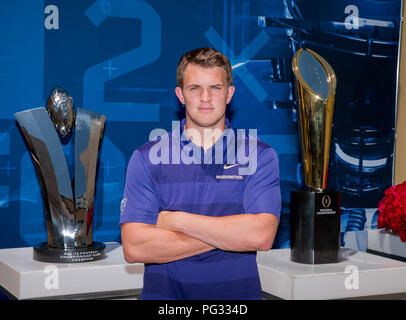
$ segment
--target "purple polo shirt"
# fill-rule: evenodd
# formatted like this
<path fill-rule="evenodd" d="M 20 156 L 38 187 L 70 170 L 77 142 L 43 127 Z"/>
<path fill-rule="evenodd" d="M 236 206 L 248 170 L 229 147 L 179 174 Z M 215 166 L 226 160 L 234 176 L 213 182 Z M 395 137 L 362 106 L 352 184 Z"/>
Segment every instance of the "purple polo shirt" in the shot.
<path fill-rule="evenodd" d="M 120 223 L 133 222 L 156 224 L 159 212 L 163 210 L 180 211 L 216 217 L 248 213 L 252 214 L 261 213 L 274 214 L 279 220 L 281 204 L 279 168 L 276 152 L 262 141 L 247 134 L 242 135 L 232 128 L 226 119 L 227 129 L 213 147 L 205 152 L 191 142 L 183 132 L 185 118 L 178 128 L 162 136 L 158 140 L 146 143 L 134 152 L 128 164 L 124 194 L 121 209 Z M 141 299 L 261 299 L 261 288 L 256 261 L 256 252 L 233 252 L 216 249 L 211 251 L 175 261 L 161 264 L 145 264 L 144 281 Z M 256 147 L 249 150 L 250 142 L 253 146 L 255 141 Z"/>

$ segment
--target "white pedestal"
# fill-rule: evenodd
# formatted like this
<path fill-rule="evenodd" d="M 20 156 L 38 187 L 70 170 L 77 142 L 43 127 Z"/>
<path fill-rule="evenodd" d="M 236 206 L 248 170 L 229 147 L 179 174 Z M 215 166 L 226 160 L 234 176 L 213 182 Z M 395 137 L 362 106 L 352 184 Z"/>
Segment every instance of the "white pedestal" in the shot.
<path fill-rule="evenodd" d="M 0 249 L 0 285 L 18 299 L 46 298 L 49 297 L 81 295 L 110 292 L 112 296 L 119 291 L 125 291 L 137 289 L 141 289 L 143 285 L 143 279 L 144 265 L 139 263 L 135 264 L 127 264 L 124 259 L 121 245 L 118 243 L 106 243 L 106 258 L 102 260 L 86 263 L 62 264 L 37 262 L 32 259 L 33 253 L 32 247 L 8 249 Z"/>
<path fill-rule="evenodd" d="M 351 249 L 342 248 L 340 251 L 341 261 L 333 264 L 311 265 L 297 263 L 290 261 L 290 249 L 279 249 L 262 252 L 258 252 L 257 258 L 261 282 L 263 291 L 283 299 L 337 299 L 406 293 L 406 263 Z"/>
<path fill-rule="evenodd" d="M 406 259 L 406 242 L 402 242 L 399 235 L 395 235 L 382 229 L 375 229 L 373 230 L 368 230 L 368 250 L 372 250 L 376 252 L 382 253 L 399 257 Z"/>
<path fill-rule="evenodd" d="M 351 298 L 406 293 L 406 263 L 363 252 L 342 248 L 340 253 L 341 257 L 341 262 L 335 264 L 309 265 L 297 263 L 290 261 L 290 249 L 278 249 L 265 252 L 258 252 L 257 257 L 259 271 L 263 292 L 285 299 L 332 299 Z M 18 299 L 59 298 L 67 297 L 72 298 L 95 297 L 98 293 L 113 298 L 117 293 L 140 290 L 143 285 L 144 265 L 139 263 L 133 264 L 127 264 L 124 259 L 121 245 L 117 243 L 106 243 L 106 259 L 87 263 L 65 264 L 55 264 L 39 262 L 32 260 L 32 247 L 0 250 L 0 285 Z M 356 286 L 358 278 L 358 289 Z"/>

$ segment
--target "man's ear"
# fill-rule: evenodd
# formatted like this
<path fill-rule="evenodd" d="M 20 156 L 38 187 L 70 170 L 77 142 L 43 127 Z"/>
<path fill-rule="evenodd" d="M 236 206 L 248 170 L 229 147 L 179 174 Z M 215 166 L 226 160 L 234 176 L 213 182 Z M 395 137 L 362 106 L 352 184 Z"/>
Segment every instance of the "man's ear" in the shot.
<path fill-rule="evenodd" d="M 182 89 L 180 87 L 176 87 L 175 90 L 175 92 L 178 98 L 182 105 L 185 105 L 185 100 L 184 98 Z"/>
<path fill-rule="evenodd" d="M 228 91 L 227 97 L 227 101 L 226 104 L 229 104 L 232 98 L 235 91 L 235 86 L 230 85 L 227 89 Z"/>

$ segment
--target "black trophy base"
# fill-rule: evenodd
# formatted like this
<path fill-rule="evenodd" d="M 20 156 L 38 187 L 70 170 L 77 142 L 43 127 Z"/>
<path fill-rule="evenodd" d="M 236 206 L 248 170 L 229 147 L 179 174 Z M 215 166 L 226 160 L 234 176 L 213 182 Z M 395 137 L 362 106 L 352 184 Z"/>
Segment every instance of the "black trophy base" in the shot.
<path fill-rule="evenodd" d="M 332 191 L 316 192 L 302 190 L 302 191 L 291 191 L 290 216 L 291 220 L 290 239 L 291 243 L 290 256 L 291 261 L 307 264 L 320 264 L 335 263 L 339 262 L 340 238 L 340 192 Z"/>
<path fill-rule="evenodd" d="M 80 248 L 60 248 L 48 246 L 48 242 L 43 242 L 38 244 L 33 247 L 33 259 L 37 261 L 43 262 L 58 263 L 76 263 L 96 261 L 105 258 L 105 244 L 98 242 L 94 242 L 90 245 L 86 247 Z"/>

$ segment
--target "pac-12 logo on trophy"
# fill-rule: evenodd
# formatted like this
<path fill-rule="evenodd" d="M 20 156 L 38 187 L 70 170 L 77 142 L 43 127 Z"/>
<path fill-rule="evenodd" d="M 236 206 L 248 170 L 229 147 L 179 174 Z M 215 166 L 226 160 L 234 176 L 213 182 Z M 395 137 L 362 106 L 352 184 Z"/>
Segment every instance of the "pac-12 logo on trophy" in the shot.
<path fill-rule="evenodd" d="M 35 108 L 16 113 L 15 116 L 25 139 L 34 164 L 39 181 L 43 200 L 48 242 L 43 242 L 34 246 L 33 256 L 36 261 L 60 263 L 88 262 L 103 259 L 105 255 L 105 244 L 92 241 L 95 185 L 98 154 L 105 123 L 105 116 L 98 113 L 78 108 L 76 112 L 73 106 L 72 98 L 60 88 L 55 88 L 49 96 L 46 107 Z"/>

